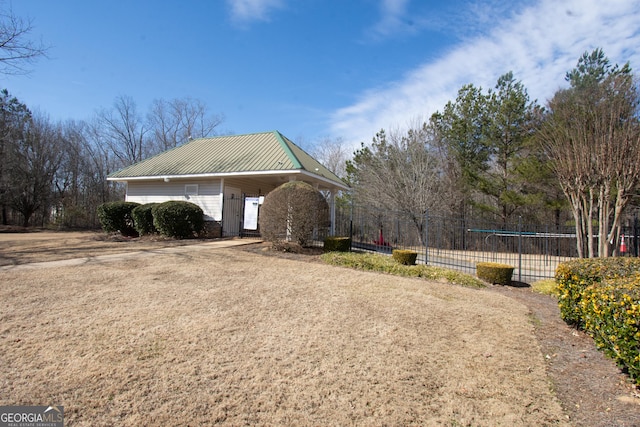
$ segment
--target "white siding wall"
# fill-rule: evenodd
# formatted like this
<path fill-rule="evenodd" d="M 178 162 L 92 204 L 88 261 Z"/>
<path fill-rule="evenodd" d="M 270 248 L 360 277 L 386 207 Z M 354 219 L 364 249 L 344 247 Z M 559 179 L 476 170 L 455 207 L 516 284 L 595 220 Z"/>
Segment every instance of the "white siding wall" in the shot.
<path fill-rule="evenodd" d="M 171 200 L 189 201 L 198 205 L 204 210 L 205 219 L 220 221 L 222 220 L 222 209 L 220 185 L 220 180 L 172 180 L 168 182 L 160 181 L 129 181 L 127 187 L 126 200 L 143 204 L 150 203 L 160 203 Z M 185 197 L 185 184 L 198 184 L 198 196 Z"/>

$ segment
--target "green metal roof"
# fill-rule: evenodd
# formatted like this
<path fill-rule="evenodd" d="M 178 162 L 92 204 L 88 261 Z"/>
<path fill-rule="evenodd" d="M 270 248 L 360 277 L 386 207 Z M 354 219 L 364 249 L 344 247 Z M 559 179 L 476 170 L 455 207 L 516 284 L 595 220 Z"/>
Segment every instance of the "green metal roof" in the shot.
<path fill-rule="evenodd" d="M 109 180 L 123 180 L 170 176 L 227 175 L 238 175 L 264 172 L 276 173 L 280 171 L 285 172 L 294 170 L 310 174 L 343 188 L 349 188 L 343 181 L 290 140 L 277 131 L 196 139 L 185 144 L 124 168 L 109 175 Z"/>

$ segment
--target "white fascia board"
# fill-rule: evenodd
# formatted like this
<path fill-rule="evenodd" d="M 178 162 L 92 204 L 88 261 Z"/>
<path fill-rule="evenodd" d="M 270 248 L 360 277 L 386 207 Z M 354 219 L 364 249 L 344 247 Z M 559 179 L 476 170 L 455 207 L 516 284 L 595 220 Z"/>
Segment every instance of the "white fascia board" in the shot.
<path fill-rule="evenodd" d="M 346 185 L 341 185 L 338 183 L 334 181 L 316 174 L 311 173 L 307 171 L 297 171 L 298 173 L 323 182 L 328 184 L 332 187 L 337 187 L 343 190 L 348 190 L 351 188 Z"/>
<path fill-rule="evenodd" d="M 134 177 L 108 177 L 107 180 L 112 181 L 127 181 L 150 180 L 179 179 L 207 178 L 226 177 L 264 176 L 267 175 L 285 175 L 302 172 L 299 170 L 282 170 L 280 171 L 259 171 L 237 172 L 217 173 L 195 174 L 173 175 L 158 175 Z"/>

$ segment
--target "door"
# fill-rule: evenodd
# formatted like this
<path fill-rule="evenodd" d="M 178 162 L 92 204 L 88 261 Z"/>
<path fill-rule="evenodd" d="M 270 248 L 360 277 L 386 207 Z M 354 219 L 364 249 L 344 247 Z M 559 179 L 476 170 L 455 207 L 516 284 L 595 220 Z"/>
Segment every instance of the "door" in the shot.
<path fill-rule="evenodd" d="M 240 231 L 242 215 L 242 205 L 243 199 L 240 188 L 225 186 L 223 195 L 223 222 L 222 237 L 232 237 L 240 235 Z"/>

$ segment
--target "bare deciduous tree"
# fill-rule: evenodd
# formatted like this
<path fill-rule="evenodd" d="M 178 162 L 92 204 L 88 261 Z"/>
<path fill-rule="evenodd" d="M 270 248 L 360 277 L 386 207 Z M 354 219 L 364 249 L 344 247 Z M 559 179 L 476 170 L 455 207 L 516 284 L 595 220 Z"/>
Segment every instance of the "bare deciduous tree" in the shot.
<path fill-rule="evenodd" d="M 623 212 L 640 180 L 640 126 L 638 119 L 640 100 L 638 89 L 628 64 L 621 68 L 611 65 L 601 49 L 596 49 L 591 54 L 585 53 L 580 59 L 576 68 L 566 75 L 572 87 L 558 92 L 549 103 L 549 112 L 538 135 L 558 177 L 562 189 L 570 203 L 576 226 L 578 255 L 582 257 L 609 256 L 615 251 L 620 234 L 620 224 Z M 597 222 L 598 234 L 593 230 Z"/>
<path fill-rule="evenodd" d="M 47 49 L 41 42 L 37 43 L 27 38 L 33 29 L 32 21 L 22 19 L 16 16 L 10 11 L 2 11 L 0 14 L 0 73 L 5 74 L 24 74 L 29 72 L 26 65 L 31 63 L 38 58 L 46 54 Z"/>
<path fill-rule="evenodd" d="M 153 142 L 156 151 L 163 151 L 183 144 L 193 138 L 212 136 L 215 128 L 223 122 L 223 116 L 208 113 L 206 105 L 199 100 L 190 98 L 178 98 L 167 101 L 162 99 L 155 100 L 148 115 L 149 128 L 151 129 Z"/>
<path fill-rule="evenodd" d="M 370 146 L 364 146 L 356 152 L 354 159 L 348 162 L 347 167 L 350 182 L 353 188 L 353 196 L 356 203 L 369 205 L 386 210 L 399 212 L 409 217 L 419 232 L 420 238 L 424 238 L 422 229 L 425 211 L 441 212 L 447 198 L 442 195 L 448 190 L 441 185 L 442 167 L 427 128 L 424 126 L 411 129 L 404 134 L 398 131 L 387 134 L 384 130 L 378 133 Z"/>
<path fill-rule="evenodd" d="M 135 101 L 129 96 L 118 96 L 110 109 L 102 109 L 97 113 L 94 125 L 94 134 L 100 139 L 101 143 L 110 148 L 111 152 L 118 158 L 121 167 L 127 166 L 142 160 L 150 154 L 151 150 L 147 137 L 148 129 L 139 113 Z"/>
<path fill-rule="evenodd" d="M 52 219 L 58 226 L 67 227 L 94 227 L 98 225 L 96 215 L 97 208 L 100 204 L 122 197 L 122 193 L 114 183 L 106 180 L 109 173 L 115 169 L 114 158 L 110 151 L 100 146 L 99 142 L 92 138 L 91 128 L 84 122 L 70 120 L 59 125 L 63 143 L 62 148 L 63 158 L 54 179 L 55 205 L 52 210 Z"/>
<path fill-rule="evenodd" d="M 0 92 L 0 203 L 2 211 L 2 225 L 8 225 L 8 210 L 16 188 L 12 187 L 12 171 L 17 161 L 18 146 L 26 134 L 26 129 L 31 118 L 31 113 L 25 104 L 22 104 L 5 89 Z"/>
<path fill-rule="evenodd" d="M 54 178 L 62 160 L 63 154 L 63 141 L 58 127 L 51 123 L 48 117 L 43 114 L 34 114 L 27 127 L 26 135 L 14 144 L 13 161 L 11 165 L 11 182 L 12 190 L 11 205 L 14 209 L 22 214 L 24 227 L 28 226 L 32 215 L 40 209 L 47 213 L 53 202 L 52 197 L 52 190 Z M 41 216 L 45 220 L 46 214 Z"/>
<path fill-rule="evenodd" d="M 325 137 L 315 144 L 315 146 L 312 152 L 313 157 L 321 163 L 328 169 L 339 177 L 344 179 L 346 176 L 346 163 L 349 159 L 351 154 L 345 144 L 343 139 L 339 137 L 335 138 Z"/>

